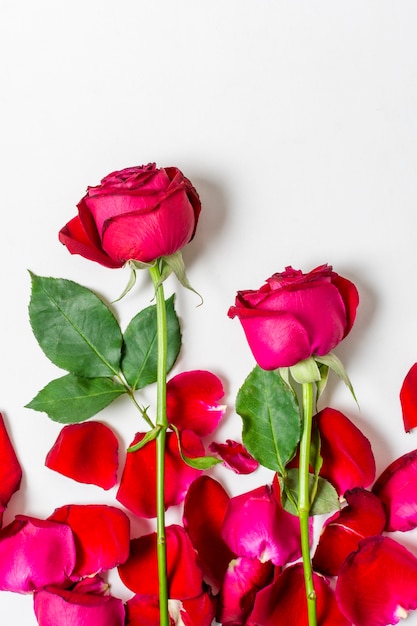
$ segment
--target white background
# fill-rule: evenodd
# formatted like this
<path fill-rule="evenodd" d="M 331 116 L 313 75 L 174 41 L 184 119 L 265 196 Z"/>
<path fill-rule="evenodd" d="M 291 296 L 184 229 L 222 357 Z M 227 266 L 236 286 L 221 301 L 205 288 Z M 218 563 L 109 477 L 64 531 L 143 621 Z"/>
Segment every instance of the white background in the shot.
<path fill-rule="evenodd" d="M 200 308 L 193 293 L 179 293 L 177 307 L 183 323 L 184 349 L 176 371 L 207 367 L 224 378 L 230 412 L 217 440 L 240 436 L 240 419 L 232 413 L 235 394 L 254 363 L 237 320 L 228 320 L 226 313 L 238 289 L 258 288 L 268 276 L 290 264 L 305 271 L 326 262 L 357 284 L 362 299 L 356 325 L 338 351 L 352 379 L 361 408 L 360 413 L 342 384 L 331 384 L 325 402 L 349 414 L 371 439 L 379 472 L 397 456 L 417 447 L 417 433 L 404 434 L 398 393 L 405 374 L 417 358 L 417 171 L 417 4 L 411 0 L 376 1 L 186 0 L 71 0 L 0 0 L 0 108 L 1 200 L 0 407 L 24 470 L 21 490 L 13 497 L 3 520 L 7 525 L 17 513 L 46 517 L 56 507 L 69 502 L 114 502 L 114 493 L 75 483 L 43 467 L 44 459 L 61 428 L 42 414 L 22 408 L 50 379 L 61 375 L 42 354 L 31 333 L 27 312 L 30 290 L 28 268 L 38 274 L 69 278 L 93 288 L 112 301 L 120 294 L 127 280 L 127 270 L 110 270 L 69 254 L 57 239 L 58 230 L 76 213 L 75 206 L 88 185 L 95 185 L 109 171 L 156 160 L 159 166 L 177 165 L 195 183 L 204 204 L 196 238 L 184 252 L 189 278 L 206 302 Z M 31 598 L 0 592 L 1 622 L 27 626 L 35 624 Z M 141 427 L 127 402 L 122 399 L 99 417 L 114 426 L 124 446 Z M 123 324 L 150 301 L 152 291 L 144 274 L 135 289 L 118 307 Z M 218 474 L 235 495 L 271 479 L 270 473 L 260 472 L 246 479 L 220 470 Z M 417 555 L 417 536 L 410 532 L 399 539 Z M 149 525 L 135 523 L 134 531 L 147 531 Z M 113 593 L 123 593 L 115 579 Z M 169 280 L 167 294 L 177 286 Z M 417 624 L 417 614 L 406 623 Z"/>

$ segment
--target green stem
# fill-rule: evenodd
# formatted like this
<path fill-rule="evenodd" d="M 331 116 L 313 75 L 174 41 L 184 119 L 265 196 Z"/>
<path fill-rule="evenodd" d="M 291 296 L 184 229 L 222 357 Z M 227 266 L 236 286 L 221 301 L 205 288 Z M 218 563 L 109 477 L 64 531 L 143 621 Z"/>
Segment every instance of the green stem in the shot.
<path fill-rule="evenodd" d="M 299 495 L 298 512 L 300 524 L 302 556 L 307 603 L 308 621 L 309 626 L 317 626 L 316 605 L 316 595 L 314 587 L 311 560 L 309 536 L 309 521 L 310 505 L 309 480 L 309 470 L 311 438 L 313 407 L 313 387 L 312 383 L 302 383 L 302 403 L 303 425 L 300 446 L 299 479 Z"/>
<path fill-rule="evenodd" d="M 160 626 L 169 626 L 168 598 L 167 567 L 166 535 L 165 524 L 165 502 L 164 498 L 165 484 L 165 449 L 167 424 L 166 405 L 167 346 L 167 330 L 166 309 L 163 286 L 160 281 L 161 277 L 159 266 L 156 264 L 149 270 L 156 292 L 157 328 L 158 356 L 157 377 L 157 412 L 156 425 L 162 426 L 156 438 L 156 501 L 157 523 L 157 548 L 160 618 Z"/>

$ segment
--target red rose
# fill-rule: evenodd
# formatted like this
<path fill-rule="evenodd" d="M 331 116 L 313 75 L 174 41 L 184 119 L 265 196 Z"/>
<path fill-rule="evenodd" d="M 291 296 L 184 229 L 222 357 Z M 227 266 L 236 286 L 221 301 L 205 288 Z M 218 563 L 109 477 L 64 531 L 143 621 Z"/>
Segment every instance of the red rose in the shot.
<path fill-rule="evenodd" d="M 86 194 L 77 205 L 78 215 L 65 225 L 59 233 L 59 238 L 72 254 L 77 254 L 111 268 L 122 267 L 126 261 L 133 260 L 147 263 L 163 256 L 169 256 L 182 248 L 193 238 L 201 207 L 198 195 L 190 181 L 175 167 L 157 169 L 155 163 L 144 166 L 138 166 L 111 173 L 102 180 L 100 186 L 88 187 Z"/>
<path fill-rule="evenodd" d="M 228 314 L 232 318 L 239 316 L 250 347 L 259 366 L 266 370 L 291 366 L 313 355 L 322 356 L 330 352 L 349 332 L 353 324 L 359 299 L 357 290 L 353 283 L 333 272 L 331 266 L 323 265 L 305 274 L 288 266 L 283 273 L 274 274 L 259 290 L 248 290 L 238 292 L 235 305 L 230 308 Z"/>

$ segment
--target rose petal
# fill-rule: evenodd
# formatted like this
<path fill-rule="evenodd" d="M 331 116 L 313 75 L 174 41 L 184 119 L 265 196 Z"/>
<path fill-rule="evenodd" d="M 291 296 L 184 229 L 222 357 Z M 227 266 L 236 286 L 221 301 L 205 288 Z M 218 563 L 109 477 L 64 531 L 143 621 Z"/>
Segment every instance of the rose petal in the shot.
<path fill-rule="evenodd" d="M 339 605 L 348 619 L 357 626 L 379 626 L 387 624 L 396 624 L 401 617 L 405 617 L 407 611 L 417 608 L 417 559 L 399 543 L 387 537 L 375 536 L 362 540 L 357 551 L 349 555 L 340 568 L 335 592 Z"/>
<path fill-rule="evenodd" d="M 137 451 L 127 453 L 126 461 L 116 499 L 139 517 L 151 518 L 156 516 L 156 491 L 153 487 L 156 483 L 156 470 L 155 466 L 156 450 L 155 440 L 148 443 L 142 448 Z M 182 460 L 178 447 L 177 434 L 168 431 L 166 439 L 165 470 L 166 477 L 165 486 L 165 502 L 166 508 L 180 503 L 184 498 L 189 486 L 202 472 L 189 466 Z M 204 448 L 199 438 L 192 431 L 182 431 L 181 436 L 181 443 L 184 454 L 189 457 L 198 457 L 204 455 Z M 138 433 L 131 445 L 137 443 L 144 437 L 146 433 Z"/>
<path fill-rule="evenodd" d="M 405 432 L 408 432 L 417 426 L 417 363 L 415 363 L 408 372 L 403 382 L 400 392 L 400 400 L 402 411 Z"/>
<path fill-rule="evenodd" d="M 19 489 L 22 476 L 22 471 L 11 441 L 7 432 L 2 413 L 0 413 L 0 525 L 1 527 L 2 514 L 8 503 L 12 495 Z"/>
<path fill-rule="evenodd" d="M 417 494 L 415 486 L 417 479 L 417 449 L 403 455 L 394 461 L 384 470 L 375 483 L 372 490 L 383 502 L 385 506 L 387 514 L 387 519 L 386 530 L 391 531 L 407 531 L 417 527 Z"/>
<path fill-rule="evenodd" d="M 126 606 L 126 626 L 160 626 L 160 618 L 159 599 L 157 595 L 143 595 L 137 594 L 127 601 Z M 170 626 L 175 626 L 174 620 L 170 617 Z"/>
<path fill-rule="evenodd" d="M 181 526 L 171 525 L 166 528 L 167 562 L 168 590 L 169 597 L 182 600 L 199 596 L 203 590 L 202 570 L 197 561 L 197 555 L 186 532 Z M 126 562 L 118 567 L 119 574 L 123 583 L 136 594 L 145 595 L 158 595 L 159 586 L 158 581 L 157 556 L 156 551 L 156 532 L 131 540 L 131 546 L 130 555 Z"/>
<path fill-rule="evenodd" d="M 227 439 L 225 444 L 212 442 L 209 446 L 209 451 L 223 458 L 224 465 L 238 474 L 249 474 L 255 471 L 259 467 L 259 463 L 251 456 L 242 444 L 232 440 Z"/>
<path fill-rule="evenodd" d="M 175 624 L 183 626 L 212 626 L 215 615 L 215 603 L 213 598 L 206 592 L 194 598 L 186 599 L 182 601 L 176 600 L 169 600 L 169 609 L 170 615 L 174 618 Z"/>
<path fill-rule="evenodd" d="M 76 585 L 72 590 L 51 586 L 39 591 L 34 594 L 34 610 L 39 626 L 83 626 L 123 626 L 125 622 L 125 612 L 122 600 L 109 595 L 85 593 L 82 586 Z"/>
<path fill-rule="evenodd" d="M 201 476 L 192 483 L 185 498 L 184 507 L 184 526 L 198 554 L 205 577 L 208 583 L 216 589 L 220 586 L 229 563 L 235 555 L 228 547 L 222 537 L 222 525 L 229 501 L 229 497 L 221 484 L 208 476 Z"/>
<path fill-rule="evenodd" d="M 380 499 L 376 497 L 373 493 L 360 488 L 345 493 L 348 505 L 334 515 L 325 522 L 313 559 L 313 566 L 316 571 L 329 575 L 337 575 L 340 565 L 349 554 L 357 549 L 360 540 L 368 536 L 377 535 L 383 532 L 386 521 L 385 509 Z"/>
<path fill-rule="evenodd" d="M 263 562 L 270 560 L 276 565 L 282 565 L 295 560 L 301 556 L 299 521 L 297 517 L 285 511 L 268 486 L 264 486 L 231 499 L 225 517 L 222 534 L 225 541 L 229 547 L 236 555 L 251 558 L 257 558 Z"/>
<path fill-rule="evenodd" d="M 319 474 L 333 484 L 340 496 L 348 490 L 358 487 L 367 487 L 375 480 L 375 461 L 369 441 L 357 427 L 341 412 L 328 407 L 318 413 L 315 418 L 319 430 L 321 442 L 321 454 L 323 458 L 323 464 Z"/>
<path fill-rule="evenodd" d="M 275 580 L 272 584 L 259 591 L 256 597 L 253 611 L 244 626 L 274 626 L 278 624 L 299 626 L 308 624 L 306 597 L 305 593 L 303 565 L 299 563 L 285 569 Z M 350 626 L 350 622 L 343 616 L 338 607 L 333 593 L 326 580 L 317 574 L 313 574 L 313 580 L 317 598 L 317 620 L 318 626 Z"/>
<path fill-rule="evenodd" d="M 22 593 L 38 590 L 48 584 L 59 585 L 68 584 L 75 565 L 76 554 L 73 534 L 69 526 L 51 521 L 24 516 L 16 516 L 15 520 L 0 531 L 0 589 Z"/>
<path fill-rule="evenodd" d="M 72 504 L 56 509 L 49 519 L 58 522 L 64 523 L 71 527 L 74 534 L 77 556 L 74 574 L 80 577 L 89 576 L 98 572 L 110 569 L 125 561 L 129 556 L 130 528 L 129 520 L 124 512 L 117 508 L 105 505 L 80 505 Z"/>
<path fill-rule="evenodd" d="M 219 378 L 210 372 L 202 370 L 196 370 L 179 374 L 167 382 L 167 415 L 169 423 L 173 424 L 180 430 L 190 430 L 200 437 L 206 436 L 216 428 L 225 411 L 225 406 L 217 404 L 224 395 L 223 385 Z"/>
<path fill-rule="evenodd" d="M 106 267 L 113 268 L 123 267 L 123 263 L 115 260 L 108 256 L 102 248 L 97 234 L 95 225 L 90 223 L 92 220 L 87 221 L 91 228 L 85 228 L 86 224 L 81 222 L 80 217 L 76 216 L 65 225 L 59 232 L 59 241 L 67 247 L 68 251 L 72 254 L 79 254 L 85 258 L 99 263 Z"/>
<path fill-rule="evenodd" d="M 238 624 L 244 624 L 253 607 L 255 597 L 259 590 L 271 582 L 274 570 L 274 567 L 270 561 L 262 563 L 257 559 L 249 559 L 244 557 L 240 557 L 231 561 L 225 576 L 221 591 L 219 620 L 223 626 Z"/>
<path fill-rule="evenodd" d="M 118 441 L 111 429 L 100 422 L 89 421 L 77 424 L 71 424 L 63 427 L 55 443 L 46 457 L 45 465 L 49 468 L 82 483 L 94 484 L 107 490 L 114 486 L 117 480 L 118 458 Z"/>

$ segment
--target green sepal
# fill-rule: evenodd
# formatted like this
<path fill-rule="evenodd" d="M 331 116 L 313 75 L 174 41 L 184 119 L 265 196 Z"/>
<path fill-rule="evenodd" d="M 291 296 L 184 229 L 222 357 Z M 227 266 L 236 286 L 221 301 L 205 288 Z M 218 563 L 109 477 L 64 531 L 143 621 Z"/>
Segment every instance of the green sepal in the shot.
<path fill-rule="evenodd" d="M 236 411 L 242 417 L 243 425 L 243 443 L 250 454 L 263 466 L 283 474 L 287 463 L 293 458 L 301 436 L 301 423 L 299 406 L 294 393 L 283 380 L 278 370 L 266 371 L 256 365 L 245 381 L 238 393 L 236 401 Z"/>
<path fill-rule="evenodd" d="M 294 365 L 289 368 L 291 375 L 295 381 L 301 384 L 317 382 L 321 379 L 319 368 L 314 358 L 312 357 L 301 361 Z"/>
<path fill-rule="evenodd" d="M 67 375 L 51 381 L 25 406 L 34 410 L 47 413 L 50 419 L 61 423 L 68 424 L 83 422 L 96 414 L 106 407 L 114 400 L 126 391 L 124 387 L 116 382 L 111 378 L 104 377 L 92 378 L 79 377 L 72 374 Z"/>
<path fill-rule="evenodd" d="M 330 371 L 328 366 L 323 364 L 324 363 L 319 363 L 318 365 L 320 373 L 320 380 L 316 384 L 316 406 L 318 401 L 325 389 L 327 384 L 329 375 L 329 371 Z"/>
<path fill-rule="evenodd" d="M 182 460 L 189 466 L 195 469 L 203 470 L 207 470 L 222 462 L 222 460 L 212 456 L 193 457 L 189 457 L 184 454 L 182 449 L 179 432 L 176 426 L 172 424 L 168 425 L 177 434 L 178 447 L 180 454 Z"/>
<path fill-rule="evenodd" d="M 121 366 L 122 371 L 127 381 L 133 390 L 143 388 L 147 385 L 156 382 L 157 378 L 158 357 L 157 334 L 157 318 L 156 305 L 151 305 L 140 312 L 132 319 L 124 333 L 124 345 Z M 181 332 L 179 320 L 175 311 L 174 304 L 175 295 L 171 295 L 166 301 L 167 329 L 167 373 L 171 370 L 178 356 L 181 346 Z"/>
<path fill-rule="evenodd" d="M 345 369 L 342 363 L 338 357 L 333 353 L 331 352 L 326 355 L 322 356 L 316 356 L 314 357 L 317 362 L 326 366 L 330 368 L 345 384 L 348 388 L 352 395 L 357 405 L 359 406 L 353 387 Z"/>
<path fill-rule="evenodd" d="M 119 297 L 112 302 L 114 303 L 118 302 L 121 300 L 129 293 L 134 286 L 136 282 L 136 270 L 131 264 L 130 267 L 130 271 L 128 283 Z"/>
<path fill-rule="evenodd" d="M 321 477 L 318 477 L 315 496 L 313 501 L 310 506 L 309 516 L 311 516 L 331 513 L 340 509 L 340 503 L 338 495 L 334 487 L 328 481 Z M 286 471 L 285 478 L 279 475 L 278 479 L 280 484 L 281 498 L 283 508 L 290 513 L 294 515 L 298 515 L 298 511 L 294 506 L 293 502 L 298 502 L 298 495 L 299 473 L 298 468 L 292 468 Z M 317 478 L 313 475 L 309 474 L 309 488 L 311 493 Z M 287 489 L 290 493 L 290 497 L 286 494 Z"/>
<path fill-rule="evenodd" d="M 160 284 L 173 272 L 182 286 L 198 295 L 201 301 L 200 304 L 203 304 L 203 298 L 191 285 L 185 271 L 185 267 L 181 251 L 179 250 L 171 255 L 162 257 L 161 276 Z"/>
<path fill-rule="evenodd" d="M 109 307 L 93 292 L 87 288 L 69 280 L 37 276 L 31 272 L 32 290 L 29 308 L 29 316 L 34 335 L 45 354 L 55 365 L 78 376 L 91 378 L 112 376 L 118 374 L 121 355 L 122 339 L 122 332 L 116 319 Z"/>
<path fill-rule="evenodd" d="M 137 443 L 127 448 L 127 452 L 134 452 L 142 448 L 148 443 L 151 441 L 155 440 L 162 427 L 160 425 L 156 425 L 152 430 L 148 431 L 144 437 Z"/>

